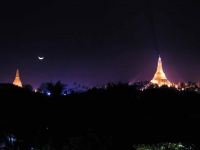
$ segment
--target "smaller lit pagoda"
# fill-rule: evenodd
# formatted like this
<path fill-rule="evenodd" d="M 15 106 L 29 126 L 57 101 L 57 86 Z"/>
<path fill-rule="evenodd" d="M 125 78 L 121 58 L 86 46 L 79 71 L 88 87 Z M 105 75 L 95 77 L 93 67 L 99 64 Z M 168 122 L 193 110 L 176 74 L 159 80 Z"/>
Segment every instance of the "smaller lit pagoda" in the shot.
<path fill-rule="evenodd" d="M 19 72 L 19 70 L 17 69 L 15 78 L 13 82 L 13 84 L 17 86 L 22 87 L 22 83 L 20 79 Z"/>

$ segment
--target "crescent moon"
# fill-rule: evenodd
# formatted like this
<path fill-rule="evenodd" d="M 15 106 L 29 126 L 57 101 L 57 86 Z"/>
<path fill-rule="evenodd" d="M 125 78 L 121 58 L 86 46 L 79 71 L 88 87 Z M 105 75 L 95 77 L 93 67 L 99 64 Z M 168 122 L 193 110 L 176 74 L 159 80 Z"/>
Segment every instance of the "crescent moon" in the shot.
<path fill-rule="evenodd" d="M 43 57 L 39 57 L 39 56 L 37 57 L 41 60 L 45 58 Z"/>

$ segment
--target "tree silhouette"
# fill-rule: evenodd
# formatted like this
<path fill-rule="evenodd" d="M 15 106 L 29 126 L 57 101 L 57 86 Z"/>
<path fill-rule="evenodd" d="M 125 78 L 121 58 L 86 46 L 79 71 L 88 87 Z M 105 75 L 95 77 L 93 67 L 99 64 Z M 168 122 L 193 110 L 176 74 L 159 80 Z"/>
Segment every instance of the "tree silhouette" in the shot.
<path fill-rule="evenodd" d="M 47 83 L 47 89 L 50 91 L 51 95 L 52 98 L 56 98 L 60 96 L 61 96 L 62 92 L 67 85 L 62 83 L 60 82 L 62 81 L 59 81 L 54 84 L 53 85 L 52 81 L 51 81 Z"/>
<path fill-rule="evenodd" d="M 33 91 L 33 87 L 29 84 L 27 84 L 23 85 L 24 88 L 29 90 L 32 91 Z"/>

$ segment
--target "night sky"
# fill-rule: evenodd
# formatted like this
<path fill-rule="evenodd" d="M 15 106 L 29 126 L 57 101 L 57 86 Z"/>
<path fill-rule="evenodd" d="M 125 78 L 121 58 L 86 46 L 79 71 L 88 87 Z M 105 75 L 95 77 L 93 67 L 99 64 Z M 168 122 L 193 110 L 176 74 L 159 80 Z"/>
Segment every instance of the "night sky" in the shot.
<path fill-rule="evenodd" d="M 12 83 L 15 77 L 16 69 L 19 69 L 21 80 L 23 84 L 31 84 L 35 89 L 43 82 L 48 82 L 51 80 L 54 82 L 60 81 L 73 87 L 75 81 L 78 84 L 90 87 L 106 84 L 109 82 L 132 82 L 140 80 L 152 79 L 157 67 L 158 56 L 160 53 L 163 64 L 163 69 L 170 82 L 187 81 L 200 82 L 200 2 L 193 0 L 172 1 L 162 0 L 134 0 L 71 0 L 45 1 L 41 0 L 35 1 L 30 0 L 26 1 L 15 1 L 1 2 L 0 7 L 0 61 L 1 65 L 0 70 L 0 83 Z M 39 60 L 37 56 L 44 56 L 44 60 Z"/>

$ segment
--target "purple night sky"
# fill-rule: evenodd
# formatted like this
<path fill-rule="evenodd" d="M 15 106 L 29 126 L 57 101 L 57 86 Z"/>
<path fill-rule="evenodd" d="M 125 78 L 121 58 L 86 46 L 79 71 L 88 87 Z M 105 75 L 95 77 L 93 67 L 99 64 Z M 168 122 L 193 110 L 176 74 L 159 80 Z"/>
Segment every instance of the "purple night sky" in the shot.
<path fill-rule="evenodd" d="M 16 69 L 19 69 L 21 80 L 23 84 L 31 84 L 35 89 L 43 82 L 48 82 L 51 80 L 54 82 L 60 81 L 72 87 L 75 81 L 78 84 L 90 87 L 106 84 L 109 82 L 132 82 L 140 80 L 152 79 L 156 70 L 159 52 L 163 63 L 163 69 L 170 82 L 187 81 L 191 81 L 200 82 L 200 76 L 200 2 L 193 0 L 174 1 L 166 0 L 135 0 L 117 0 L 113 1 L 93 0 L 79 0 L 37 1 L 27 0 L 29 1 L 1 2 L 0 7 L 1 24 L 0 25 L 0 61 L 1 65 L 0 70 L 0 83 L 12 83 L 15 77 Z M 45 57 L 43 61 L 37 58 L 41 55 Z"/>

